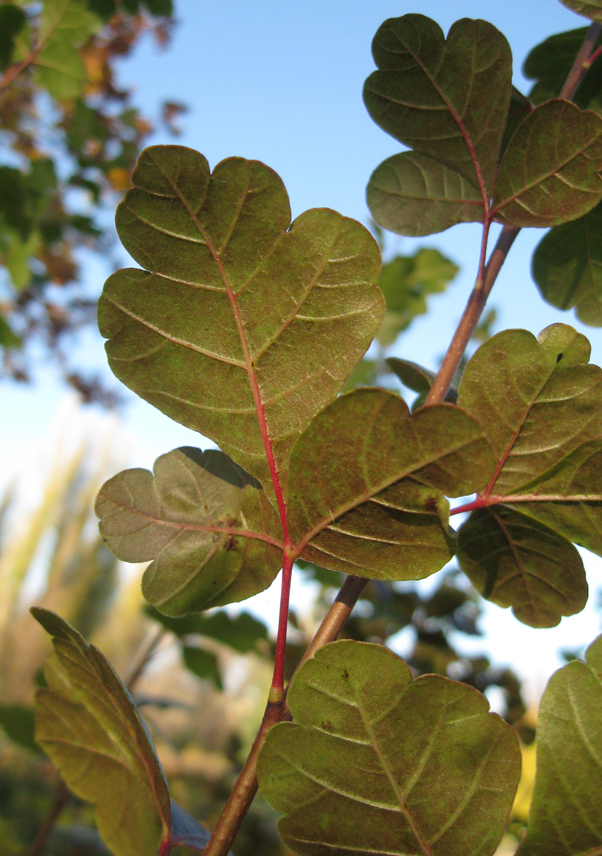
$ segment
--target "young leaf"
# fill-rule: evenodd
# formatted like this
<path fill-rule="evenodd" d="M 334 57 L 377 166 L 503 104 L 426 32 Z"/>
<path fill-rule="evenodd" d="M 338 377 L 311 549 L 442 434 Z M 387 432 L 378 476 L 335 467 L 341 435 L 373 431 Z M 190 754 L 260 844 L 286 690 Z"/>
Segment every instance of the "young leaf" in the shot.
<path fill-rule="evenodd" d="M 536 627 L 555 627 L 562 617 L 580 612 L 587 602 L 588 590 L 583 563 L 577 550 L 571 543 L 548 527 L 508 507 L 501 505 L 477 510 L 459 530 L 458 557 L 461 565 L 477 590 L 485 597 L 503 607 L 512 606 L 514 615 L 523 623 Z"/>
<path fill-rule="evenodd" d="M 599 204 L 583 217 L 555 228 L 546 234 L 535 250 L 532 261 L 533 277 L 543 298 L 552 305 L 564 310 L 574 307 L 578 318 L 584 323 L 594 326 L 602 326 L 602 205 Z"/>
<path fill-rule="evenodd" d="M 359 389 L 338 398 L 315 418 L 294 448 L 291 458 L 289 528 L 303 559 L 333 570 L 381 579 L 420 579 L 440 569 L 453 556 L 453 543 L 448 526 L 448 505 L 443 496 L 463 495 L 485 484 L 496 464 L 477 424 L 462 411 L 450 405 L 425 408 L 410 416 L 407 405 L 398 396 L 381 389 Z"/>
<path fill-rule="evenodd" d="M 479 348 L 463 373 L 458 403 L 480 423 L 498 459 L 497 470 L 482 494 L 468 507 L 481 508 L 508 504 L 518 513 L 550 527 L 552 534 L 535 525 L 521 535 L 504 535 L 507 544 L 522 543 L 520 562 L 525 561 L 524 548 L 528 543 L 531 567 L 536 550 L 540 551 L 537 570 L 541 585 L 534 587 L 532 574 L 529 583 L 529 622 L 567 614 L 564 609 L 572 610 L 585 595 L 585 586 L 574 556 L 562 539 L 568 539 L 602 554 L 600 473 L 602 469 L 602 370 L 588 363 L 590 350 L 588 340 L 567 325 L 555 324 L 543 331 L 537 339 L 526 331 L 510 330 L 496 335 Z M 500 543 L 500 517 L 489 515 L 480 517 L 475 525 L 481 540 Z M 526 580 L 507 589 L 504 596 L 523 621 Z M 558 577 L 558 563 L 550 561 L 550 550 L 567 561 L 562 580 Z M 561 608 L 560 603 L 574 585 L 573 597 Z M 473 525 L 469 522 L 466 536 L 469 540 Z M 461 551 L 460 560 L 469 559 L 467 553 Z M 472 564 L 470 560 L 464 565 L 470 574 Z M 492 580 L 488 588 L 493 592 L 496 583 Z"/>
<path fill-rule="evenodd" d="M 116 856 L 154 856 L 159 841 L 169 838 L 170 808 L 166 781 L 145 726 L 129 694 L 101 652 L 86 642 L 81 635 L 54 613 L 40 608 L 32 608 L 32 614 L 53 638 L 55 653 L 47 660 L 44 671 L 49 688 L 37 691 L 36 739 L 60 771 L 69 788 L 79 797 L 95 803 L 97 827 L 104 841 Z"/>
<path fill-rule="evenodd" d="M 602 23 L 602 0 L 561 0 L 561 3 L 576 13 L 589 18 L 593 21 L 600 23 Z"/>
<path fill-rule="evenodd" d="M 368 203 L 378 222 L 402 234 L 418 235 L 441 230 L 456 222 L 482 219 L 484 206 L 492 193 L 500 147 L 507 116 L 511 89 L 511 52 L 505 39 L 489 22 L 464 19 L 453 24 L 446 40 L 441 29 L 434 21 L 421 15 L 412 14 L 386 21 L 379 29 L 373 41 L 373 55 L 379 70 L 370 75 L 365 84 L 364 99 L 369 113 L 378 126 L 415 151 L 392 157 L 376 170 L 368 186 Z"/>
<path fill-rule="evenodd" d="M 550 680 L 541 701 L 537 727 L 537 769 L 526 837 L 517 851 L 517 856 L 576 856 L 580 854 L 594 856 L 602 852 L 602 821 L 599 796 L 602 791 L 602 635 L 587 648 L 586 661 L 574 660 L 555 673 Z"/>
<path fill-rule="evenodd" d="M 125 470 L 105 483 L 96 499 L 96 512 L 100 519 L 100 531 L 111 551 L 120 559 L 131 562 L 153 561 L 144 573 L 142 587 L 145 598 L 164 613 L 175 616 L 244 599 L 269 587 L 282 565 L 281 523 L 259 484 L 220 451 L 206 451 L 183 447 L 162 456 L 155 461 L 154 474 L 142 469 Z"/>
<path fill-rule="evenodd" d="M 569 101 L 553 100 L 536 107 L 521 123 L 511 139 L 501 161 L 493 201 L 493 212 L 497 220 L 515 226 L 553 226 L 581 216 L 596 206 L 602 197 L 602 179 L 599 175 L 602 165 L 602 118 L 588 111 L 581 111 Z"/>
<path fill-rule="evenodd" d="M 288 197 L 280 178 L 262 163 L 235 158 L 221 162 L 211 176 L 205 158 L 189 148 L 157 145 L 142 152 L 132 179 L 135 188 L 129 191 L 117 212 L 117 229 L 126 249 L 150 271 L 124 269 L 109 277 L 99 304 L 99 323 L 112 370 L 129 387 L 171 417 L 217 442 L 229 455 L 273 492 L 266 443 L 284 490 L 291 446 L 317 410 L 335 396 L 375 335 L 384 315 L 383 298 L 376 287 L 381 261 L 375 241 L 360 224 L 324 208 L 305 212 L 291 226 Z"/>
<path fill-rule="evenodd" d="M 516 734 L 498 715 L 488 713 L 487 700 L 473 688 L 436 675 L 425 675 L 413 682 L 407 664 L 385 647 L 345 640 L 324 646 L 299 670 L 289 690 L 288 701 L 295 723 L 279 723 L 269 733 L 257 763 L 261 792 L 277 811 L 286 815 L 278 825 L 285 843 L 297 853 L 311 856 L 328 851 L 343 856 L 357 856 L 359 851 L 381 856 L 491 856 L 501 837 L 520 775 L 520 751 Z"/>

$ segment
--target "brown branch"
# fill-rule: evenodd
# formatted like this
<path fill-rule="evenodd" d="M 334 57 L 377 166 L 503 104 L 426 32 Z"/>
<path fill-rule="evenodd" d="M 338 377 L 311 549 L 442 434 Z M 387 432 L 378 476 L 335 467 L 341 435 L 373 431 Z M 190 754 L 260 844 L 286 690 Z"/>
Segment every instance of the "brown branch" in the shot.
<path fill-rule="evenodd" d="M 69 800 L 71 795 L 69 789 L 61 780 L 57 785 L 54 799 L 42 826 L 28 851 L 26 856 L 40 856 L 43 852 L 49 835 L 54 824 Z"/>
<path fill-rule="evenodd" d="M 203 856 L 226 856 L 258 789 L 257 774 L 257 759 L 269 731 L 277 722 L 288 721 L 292 718 L 285 702 L 280 704 L 268 703 L 260 728 L 249 755 L 218 821 L 212 833 L 211 839 L 203 851 Z M 353 576 L 348 576 L 295 671 L 321 647 L 330 642 L 335 640 L 369 580 Z"/>

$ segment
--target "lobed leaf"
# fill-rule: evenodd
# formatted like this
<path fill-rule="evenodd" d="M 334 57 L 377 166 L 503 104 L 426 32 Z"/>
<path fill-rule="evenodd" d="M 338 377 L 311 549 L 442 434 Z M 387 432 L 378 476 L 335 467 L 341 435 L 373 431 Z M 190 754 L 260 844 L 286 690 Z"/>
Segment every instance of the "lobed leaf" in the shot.
<path fill-rule="evenodd" d="M 560 99 L 546 102 L 529 113 L 516 130 L 505 151 L 500 164 L 493 200 L 493 212 L 497 220 L 515 226 L 554 226 L 583 215 L 596 206 L 602 197 L 602 179 L 599 174 L 602 167 L 602 118 L 588 111 L 581 111 L 572 103 Z"/>
<path fill-rule="evenodd" d="M 479 593 L 493 602 L 503 607 L 511 606 L 516 617 L 524 623 L 536 627 L 550 627 L 558 625 L 562 617 L 580 612 L 587 602 L 588 590 L 583 563 L 577 550 L 571 543 L 548 527 L 504 505 L 477 510 L 459 530 L 458 557 L 462 567 Z"/>
<path fill-rule="evenodd" d="M 269 445 L 280 481 L 285 490 L 289 456 L 294 442 L 317 410 L 336 395 L 375 335 L 384 315 L 383 299 L 375 284 L 381 267 L 377 245 L 363 226 L 328 209 L 306 211 L 291 225 L 288 197 L 279 176 L 261 163 L 232 157 L 218 165 L 211 176 L 204 156 L 182 146 L 156 146 L 143 151 L 132 178 L 135 187 L 127 193 L 117 212 L 117 229 L 125 247 L 148 271 L 125 269 L 109 277 L 99 304 L 99 326 L 107 341 L 108 362 L 119 379 L 166 414 L 217 442 L 233 459 L 273 491 L 265 444 Z"/>
<path fill-rule="evenodd" d="M 80 798 L 95 803 L 97 825 L 101 837 L 116 856 L 154 856 L 159 840 L 169 838 L 170 808 L 167 784 L 146 728 L 129 694 L 103 655 L 55 613 L 34 607 L 31 613 L 53 638 L 55 653 L 47 661 L 43 671 L 49 688 L 38 690 L 36 698 L 36 739 L 57 767 L 69 788 Z"/>
<path fill-rule="evenodd" d="M 143 575 L 142 588 L 145 598 L 161 611 L 174 616 L 244 599 L 269 587 L 282 565 L 281 523 L 259 484 L 223 453 L 183 447 L 160 457 L 155 463 L 154 476 L 148 470 L 134 469 L 121 472 L 103 485 L 96 500 L 96 512 L 100 519 L 100 531 L 109 548 L 118 558 L 131 562 L 153 561 Z"/>
<path fill-rule="evenodd" d="M 555 673 L 550 680 L 540 703 L 537 731 L 537 770 L 526 836 L 517 852 L 517 856 L 595 856 L 602 852 L 602 819 L 599 796 L 602 791 L 602 635 L 588 647 L 586 661 L 574 660 Z"/>
<path fill-rule="evenodd" d="M 561 3 L 571 10 L 596 22 L 602 23 L 602 0 L 561 0 Z"/>
<path fill-rule="evenodd" d="M 583 217 L 555 228 L 545 235 L 535 250 L 532 261 L 533 277 L 543 298 L 552 305 L 564 310 L 574 307 L 578 318 L 584 323 L 594 326 L 602 326 L 602 205 L 599 204 Z"/>
<path fill-rule="evenodd" d="M 509 330 L 496 335 L 479 348 L 465 370 L 459 390 L 459 404 L 479 422 L 498 459 L 497 471 L 475 504 L 488 507 L 510 504 L 516 513 L 545 525 L 552 533 L 533 525 L 528 530 L 530 564 L 539 548 L 538 571 L 542 585 L 534 589 L 530 580 L 530 597 L 539 601 L 530 607 L 530 624 L 534 619 L 546 621 L 546 612 L 561 616 L 560 602 L 574 585 L 573 598 L 562 608 L 573 610 L 585 596 L 585 587 L 573 553 L 562 540 L 567 539 L 602 554 L 602 494 L 600 490 L 602 471 L 602 371 L 596 366 L 588 365 L 590 349 L 588 340 L 567 325 L 555 324 L 545 329 L 537 339 L 527 331 Z M 497 516 L 487 515 L 468 525 L 468 537 L 474 524 L 482 541 L 489 538 L 491 545 L 500 538 Z M 518 618 L 523 614 L 526 589 L 521 585 L 505 592 L 505 599 L 515 605 Z M 560 578 L 557 562 L 549 562 L 551 549 L 564 563 Z M 471 564 L 461 551 L 460 560 L 470 574 Z M 518 539 L 525 548 L 523 536 Z"/>
<path fill-rule="evenodd" d="M 327 852 L 350 856 L 363 852 L 384 856 L 466 856 L 488 856 L 494 852 L 502 834 L 520 774 L 520 751 L 515 731 L 489 710 L 487 700 L 473 688 L 436 675 L 425 675 L 412 682 L 410 670 L 400 658 L 384 647 L 345 640 L 326 645 L 301 667 L 292 683 L 287 699 L 295 722 L 278 724 L 270 730 L 258 760 L 258 776 L 262 793 L 275 809 L 286 816 L 278 824 L 285 843 L 297 853 L 312 856 Z"/>
<path fill-rule="evenodd" d="M 381 389 L 358 389 L 335 400 L 316 417 L 292 450 L 290 478 L 289 531 L 304 559 L 333 570 L 381 579 L 421 579 L 441 568 L 453 555 L 453 535 L 448 527 L 448 505 L 443 496 L 463 495 L 485 484 L 496 464 L 477 424 L 458 408 L 448 405 L 425 408 L 411 416 L 406 404 L 396 395 Z"/>

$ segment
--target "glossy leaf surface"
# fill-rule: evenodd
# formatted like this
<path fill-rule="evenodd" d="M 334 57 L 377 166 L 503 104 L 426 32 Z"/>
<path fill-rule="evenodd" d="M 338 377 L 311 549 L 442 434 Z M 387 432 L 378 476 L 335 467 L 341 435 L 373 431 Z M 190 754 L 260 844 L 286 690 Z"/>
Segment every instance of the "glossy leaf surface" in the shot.
<path fill-rule="evenodd" d="M 562 617 L 580 612 L 587 602 L 588 590 L 583 563 L 577 550 L 572 544 L 549 528 L 515 510 L 502 505 L 475 511 L 460 529 L 458 555 L 460 563 L 475 587 L 483 596 L 503 607 L 511 606 L 516 617 L 524 623 L 536 627 L 555 627 Z"/>
<path fill-rule="evenodd" d="M 601 0 L 561 0 L 562 4 L 571 10 L 590 19 L 599 23 L 602 23 L 602 4 Z"/>
<path fill-rule="evenodd" d="M 462 411 L 450 405 L 426 408 L 410 416 L 407 405 L 396 395 L 380 389 L 359 389 L 338 398 L 317 416 L 295 446 L 291 460 L 289 530 L 296 543 L 303 548 L 302 558 L 330 569 L 381 579 L 420 579 L 441 568 L 453 553 L 453 542 L 448 527 L 448 505 L 443 496 L 465 495 L 483 485 L 493 472 L 495 462 L 477 424 Z"/>
<path fill-rule="evenodd" d="M 476 690 L 437 675 L 426 675 L 413 682 L 407 664 L 385 647 L 345 640 L 325 646 L 299 670 L 287 698 L 295 723 L 280 723 L 270 731 L 259 758 L 258 773 L 262 793 L 278 812 L 286 815 L 278 824 L 285 843 L 300 855 L 315 856 L 327 852 L 353 856 L 362 851 L 380 856 L 489 856 L 495 851 L 505 824 L 520 773 L 520 752 L 514 731 L 496 715 L 489 714 L 487 700 Z"/>
<path fill-rule="evenodd" d="M 545 235 L 535 250 L 532 262 L 533 277 L 543 298 L 552 305 L 564 310 L 575 307 L 576 314 L 581 321 L 592 326 L 602 326 L 602 206 L 598 205 L 583 217 L 555 228 Z"/>
<path fill-rule="evenodd" d="M 602 852 L 602 819 L 599 796 L 602 791 L 602 637 L 598 637 L 588 648 L 585 662 L 574 660 L 555 673 L 550 680 L 540 703 L 537 731 L 537 772 L 526 837 L 517 852 L 517 856 L 595 856 Z"/>
<path fill-rule="evenodd" d="M 108 546 L 117 557 L 130 562 L 153 561 L 143 575 L 143 594 L 151 604 L 171 616 L 244 599 L 268 587 L 281 567 L 282 554 L 280 522 L 259 483 L 219 451 L 204 451 L 184 447 L 162 456 L 155 462 L 154 475 L 143 469 L 127 470 L 110 479 L 100 490 L 96 503 L 96 512 L 100 519 L 100 530 Z"/>
<path fill-rule="evenodd" d="M 526 331 L 510 330 L 494 336 L 477 351 L 465 370 L 459 390 L 459 403 L 480 423 L 498 458 L 496 473 L 475 503 L 483 507 L 509 504 L 519 513 L 544 524 L 556 534 L 600 554 L 602 550 L 601 490 L 602 450 L 602 370 L 588 363 L 590 348 L 587 339 L 566 325 L 556 324 L 543 331 L 537 339 Z M 551 610 L 560 616 L 558 597 L 576 583 L 576 566 L 567 545 L 558 542 L 555 548 L 549 534 L 541 533 L 542 562 L 538 572 L 547 567 L 542 583 L 552 586 L 546 595 L 544 586 L 537 589 L 543 600 L 532 614 L 544 615 Z M 479 537 L 484 538 L 488 526 L 492 542 L 499 537 L 499 527 L 492 517 L 479 520 Z M 559 582 L 557 565 L 548 563 L 551 549 L 559 550 L 567 561 L 564 580 Z M 512 604 L 522 609 L 525 594 L 515 589 Z M 533 526 L 528 536 L 531 554 L 536 548 L 534 537 L 539 529 Z M 577 600 L 584 596 L 582 581 L 574 592 Z"/>
<path fill-rule="evenodd" d="M 55 653 L 46 661 L 45 672 L 48 688 L 37 691 L 36 739 L 60 771 L 69 788 L 80 798 L 95 803 L 97 827 L 104 841 L 116 856 L 154 856 L 160 839 L 169 838 L 170 808 L 167 784 L 146 728 L 129 694 L 101 652 L 86 642 L 81 635 L 55 614 L 45 609 L 33 608 L 33 615 L 53 638 Z"/>
<path fill-rule="evenodd" d="M 602 196 L 602 180 L 599 175 L 602 165 L 602 119 L 589 111 L 581 111 L 568 101 L 554 100 L 537 107 L 524 120 L 513 135 L 501 160 L 493 202 L 496 219 L 514 226 L 553 226 L 581 216 L 594 207 Z"/>
<path fill-rule="evenodd" d="M 119 271 L 108 280 L 99 304 L 99 325 L 107 343 L 108 362 L 119 379 L 172 418 L 216 441 L 231 457 L 273 491 L 263 439 L 268 438 L 281 483 L 285 485 L 290 449 L 317 409 L 335 396 L 379 329 L 385 305 L 376 285 L 381 263 L 376 243 L 362 225 L 324 208 L 305 212 L 291 225 L 288 197 L 279 176 L 263 164 L 234 157 L 219 164 L 211 176 L 205 157 L 185 147 L 167 146 L 145 149 L 133 175 L 134 190 L 129 191 L 117 212 L 117 229 L 125 247 L 149 272 L 131 269 Z"/>

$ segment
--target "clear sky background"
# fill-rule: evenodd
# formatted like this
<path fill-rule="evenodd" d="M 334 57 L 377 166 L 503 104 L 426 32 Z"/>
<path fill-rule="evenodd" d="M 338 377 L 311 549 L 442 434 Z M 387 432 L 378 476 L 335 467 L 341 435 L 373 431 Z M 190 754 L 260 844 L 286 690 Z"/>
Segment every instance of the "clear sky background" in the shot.
<path fill-rule="evenodd" d="M 533 46 L 552 34 L 588 24 L 554 0 L 413 0 L 307 0 L 300 2 L 229 0 L 176 0 L 178 24 L 168 50 L 160 51 L 149 39 L 121 69 L 121 81 L 136 88 L 136 100 L 145 115 L 156 116 L 161 100 L 180 100 L 190 106 L 181 123 L 184 133 L 176 142 L 199 149 L 213 166 L 232 155 L 261 159 L 280 174 L 290 194 L 293 217 L 312 207 L 330 207 L 366 223 L 369 216 L 365 201 L 365 186 L 374 167 L 401 148 L 369 119 L 361 98 L 363 81 L 374 68 L 370 48 L 372 37 L 383 20 L 416 11 L 436 19 L 445 31 L 460 17 L 484 17 L 505 33 L 513 50 L 515 83 L 524 92 L 530 88 L 520 73 L 523 60 Z M 69 422 L 84 425 L 74 409 L 64 405 L 65 392 L 51 370 L 40 369 L 35 388 L 3 384 L 1 391 L 0 487 L 30 459 L 35 470 L 52 449 L 47 431 L 61 405 L 60 430 Z M 391 237 L 389 251 L 411 253 L 419 246 L 436 246 L 462 267 L 460 274 L 446 295 L 433 299 L 433 311 L 400 338 L 396 354 L 434 368 L 448 344 L 469 293 L 476 266 L 481 229 L 471 224 L 420 241 Z M 592 362 L 602 362 L 602 331 L 579 326 L 571 313 L 562 313 L 544 304 L 530 278 L 530 256 L 543 230 L 522 231 L 489 300 L 499 313 L 496 329 L 522 327 L 536 333 L 557 320 L 577 326 L 592 341 Z M 532 630 L 519 624 L 508 611 L 488 606 L 486 620 L 492 653 L 499 662 L 522 657 L 524 672 L 537 673 L 540 682 L 558 662 L 550 652 L 558 645 L 573 647 L 590 642 L 598 631 L 598 617 L 592 610 L 562 622 L 560 630 Z M 184 444 L 207 447 L 207 443 L 125 391 L 129 403 L 124 413 L 129 464 L 151 468 L 156 456 Z M 80 365 L 108 372 L 99 335 L 85 334 L 74 350 Z M 91 293 L 98 294 L 109 272 L 101 260 L 92 259 L 86 267 L 86 284 Z M 589 559 L 591 602 L 602 579 L 601 560 Z M 277 604 L 276 590 L 261 600 L 258 609 Z M 164 133 L 156 133 L 152 143 L 175 142 Z M 101 424 L 104 419 L 87 415 L 85 425 Z M 131 263 L 123 252 L 124 266 Z"/>

